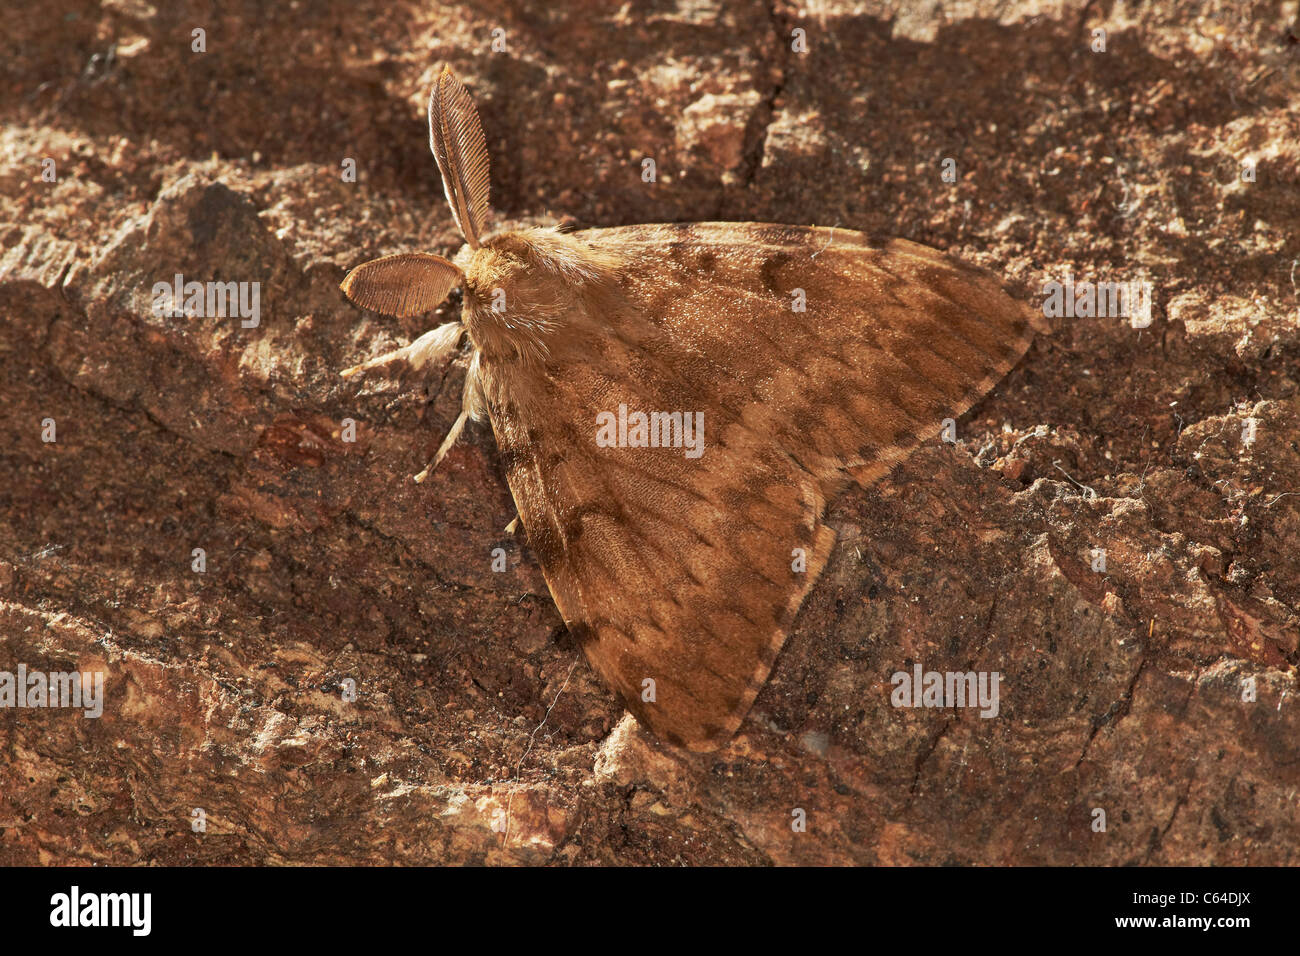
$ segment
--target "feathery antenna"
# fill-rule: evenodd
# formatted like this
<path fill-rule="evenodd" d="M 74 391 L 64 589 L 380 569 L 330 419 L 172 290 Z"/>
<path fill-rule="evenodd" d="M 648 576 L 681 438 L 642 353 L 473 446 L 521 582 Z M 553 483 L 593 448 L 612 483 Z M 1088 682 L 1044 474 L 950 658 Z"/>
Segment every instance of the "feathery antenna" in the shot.
<path fill-rule="evenodd" d="M 405 317 L 420 314 L 436 308 L 461 279 L 460 269 L 442 256 L 420 253 L 405 253 L 371 260 L 353 269 L 341 284 L 341 289 L 352 302 L 366 309 L 397 317 Z"/>
<path fill-rule="evenodd" d="M 444 66 L 431 93 L 428 110 L 431 148 L 441 172 L 445 194 L 460 231 L 471 247 L 478 248 L 485 223 L 490 191 L 489 158 L 479 117 L 470 94 L 448 66 Z"/>

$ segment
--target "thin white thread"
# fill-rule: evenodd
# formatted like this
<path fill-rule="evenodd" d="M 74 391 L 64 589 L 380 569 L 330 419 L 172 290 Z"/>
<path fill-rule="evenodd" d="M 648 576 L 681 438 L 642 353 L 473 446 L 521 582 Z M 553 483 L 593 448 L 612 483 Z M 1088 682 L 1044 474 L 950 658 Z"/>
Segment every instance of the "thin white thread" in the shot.
<path fill-rule="evenodd" d="M 810 259 L 815 259 L 817 255 L 824 251 L 828 248 L 833 240 L 833 234 L 838 223 L 834 226 L 830 227 L 830 233 L 829 233 L 826 245 L 810 256 Z"/>
<path fill-rule="evenodd" d="M 543 719 L 532 732 L 529 738 L 528 745 L 518 761 L 515 776 L 515 783 L 511 790 L 507 803 L 505 825 L 502 840 L 502 847 L 507 846 L 510 822 L 510 814 L 514 796 L 519 786 L 521 770 L 524 761 L 531 751 L 537 735 L 546 724 L 550 714 L 568 684 L 577 663 L 575 656 L 563 683 L 544 715 Z"/>

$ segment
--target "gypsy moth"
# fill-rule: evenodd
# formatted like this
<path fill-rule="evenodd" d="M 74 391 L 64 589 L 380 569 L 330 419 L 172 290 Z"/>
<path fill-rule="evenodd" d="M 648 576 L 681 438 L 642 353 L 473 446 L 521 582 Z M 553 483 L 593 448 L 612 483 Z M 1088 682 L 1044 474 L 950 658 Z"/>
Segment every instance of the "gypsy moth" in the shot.
<path fill-rule="evenodd" d="M 465 87 L 446 67 L 436 81 L 429 104 L 430 139 L 452 213 L 468 244 L 451 260 L 425 253 L 390 256 L 361 264 L 347 276 L 341 288 L 357 305 L 400 316 L 429 310 L 459 282 L 465 299 L 460 323 L 450 323 L 344 374 L 399 360 L 418 365 L 445 358 L 467 335 L 473 349 L 460 415 L 430 467 L 436 466 L 470 419 L 491 421 L 513 498 L 558 609 L 594 668 L 641 722 L 670 743 L 711 751 L 732 736 L 762 686 L 801 604 L 826 563 L 835 535 L 822 521 L 827 502 L 853 481 L 866 487 L 991 388 L 1023 354 L 1044 319 L 1007 295 L 990 275 L 905 239 L 876 243 L 854 230 L 748 223 L 637 225 L 570 232 L 532 228 L 485 235 L 489 187 L 487 151 L 477 113 Z M 689 419 L 699 454 L 683 454 L 683 444 Z"/>

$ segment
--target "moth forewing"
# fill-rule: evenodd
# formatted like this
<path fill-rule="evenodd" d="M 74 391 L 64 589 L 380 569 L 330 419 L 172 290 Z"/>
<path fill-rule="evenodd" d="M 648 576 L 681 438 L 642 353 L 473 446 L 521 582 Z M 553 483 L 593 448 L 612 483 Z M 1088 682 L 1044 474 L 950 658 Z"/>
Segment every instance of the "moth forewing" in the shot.
<path fill-rule="evenodd" d="M 503 282 L 524 304 L 507 318 L 481 310 L 470 325 L 482 354 L 489 409 L 515 502 L 560 612 L 596 670 L 639 720 L 665 739 L 695 750 L 713 750 L 733 734 L 762 686 L 798 610 L 828 557 L 834 535 L 823 523 L 825 503 L 853 479 L 869 485 L 927 437 L 937 436 L 943 419 L 960 415 L 1009 369 L 1029 345 L 1033 317 L 985 274 L 911 242 L 874 243 L 861 233 L 810 228 L 746 223 L 697 223 L 593 230 L 573 234 L 570 249 L 548 234 L 516 233 L 506 265 L 466 280 Z M 596 416 L 620 409 L 699 412 L 705 425 L 705 452 L 696 460 L 673 448 L 596 446 Z M 582 274 L 560 264 L 584 249 L 604 250 L 614 264 L 590 282 L 550 283 L 555 276 Z M 525 328 L 536 341 L 542 362 L 517 362 L 510 347 Z M 544 297 L 555 314 L 549 322 L 530 321 L 529 295 Z M 808 310 L 792 312 L 790 292 L 803 289 Z M 808 557 L 802 572 L 792 573 L 790 557 L 797 550 Z"/>

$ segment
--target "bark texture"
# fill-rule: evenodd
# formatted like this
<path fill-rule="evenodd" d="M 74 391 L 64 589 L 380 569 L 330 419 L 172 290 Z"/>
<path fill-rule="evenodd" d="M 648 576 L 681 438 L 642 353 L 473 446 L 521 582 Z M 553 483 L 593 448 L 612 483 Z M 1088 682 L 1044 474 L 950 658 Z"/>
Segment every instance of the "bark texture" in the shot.
<path fill-rule="evenodd" d="M 103 671 L 106 700 L 98 720 L 60 709 L 0 708 L 0 863 L 1259 864 L 1300 862 L 1300 392 L 1300 32 L 1295 1 L 1143 4 L 974 0 L 960 4 L 613 2 L 441 4 L 331 0 L 292 4 L 53 0 L 8 12 L 0 45 L 0 403 L 0 670 Z M 412 482 L 458 413 L 461 366 L 420 381 L 342 381 L 337 373 L 456 314 L 397 321 L 360 313 L 337 290 L 347 268 L 380 254 L 459 247 L 425 139 L 424 96 L 445 60 L 474 91 L 492 155 L 496 221 L 598 225 L 701 219 L 814 223 L 910 237 L 997 271 L 1034 303 L 1049 280 L 1151 281 L 1156 299 L 1149 329 L 1115 318 L 1065 318 L 958 427 L 959 443 L 923 447 L 872 494 L 848 494 L 830 512 L 840 541 L 741 734 L 719 753 L 693 756 L 647 739 L 599 685 L 564 630 L 526 545 L 502 532 L 514 513 L 489 431 L 475 427 L 424 486 Z M 890 706 L 891 674 L 924 669 L 1001 673 L 1000 712 Z M 153 315 L 153 284 L 188 279 L 261 282 L 261 322 Z M 643 157 L 656 159 L 658 182 L 641 181 Z"/>

